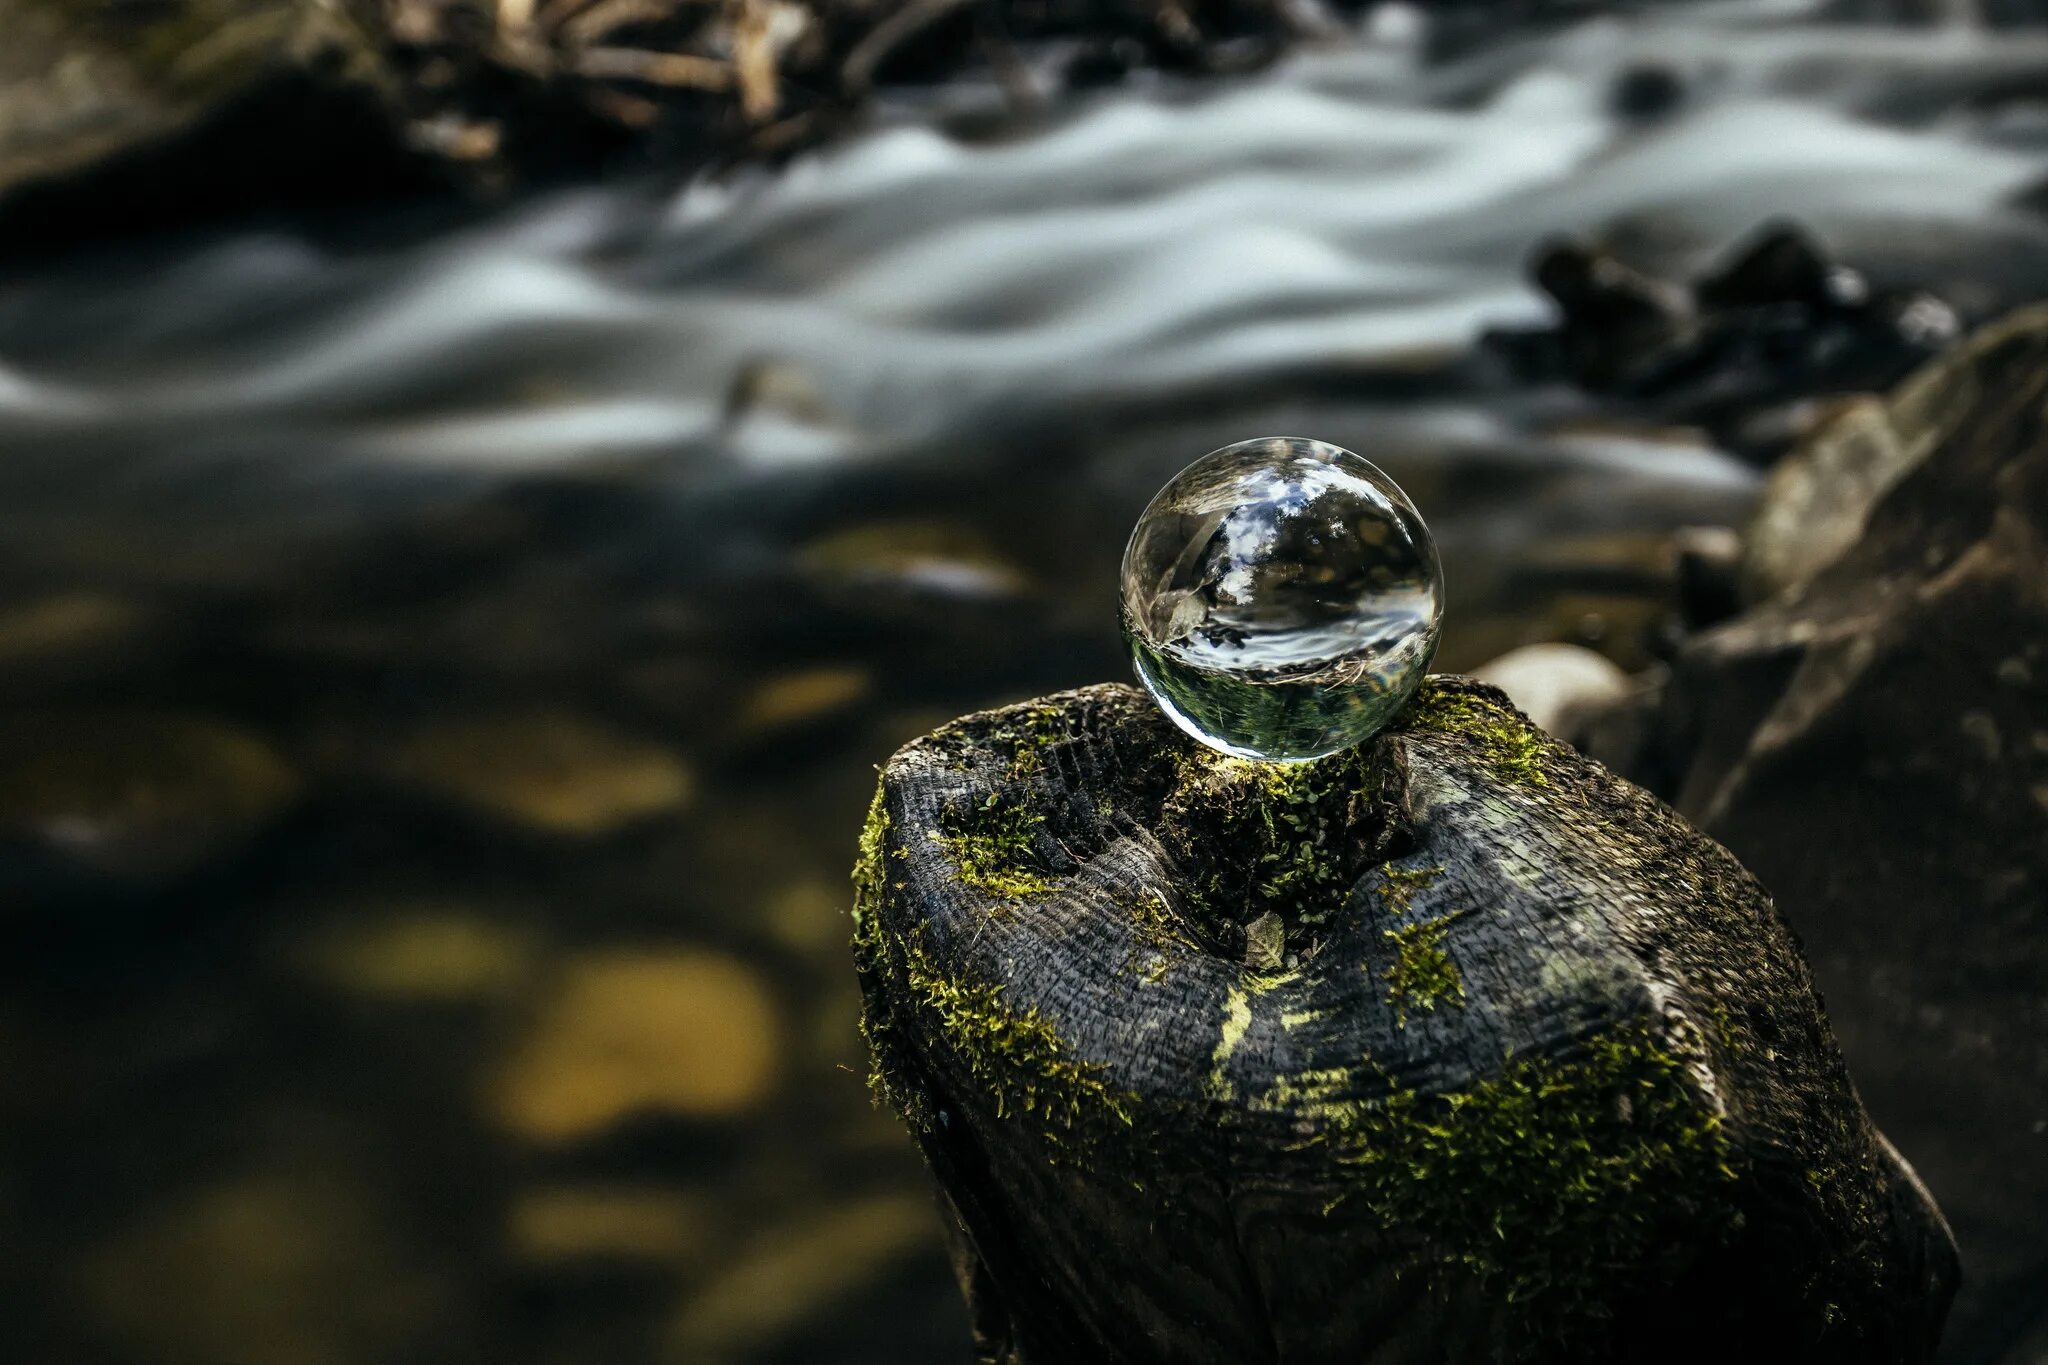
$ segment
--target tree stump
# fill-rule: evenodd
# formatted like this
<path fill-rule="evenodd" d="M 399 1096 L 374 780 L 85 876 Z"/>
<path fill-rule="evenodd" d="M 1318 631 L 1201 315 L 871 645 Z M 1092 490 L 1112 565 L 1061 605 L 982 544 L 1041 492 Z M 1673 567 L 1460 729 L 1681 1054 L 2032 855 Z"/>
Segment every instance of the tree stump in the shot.
<path fill-rule="evenodd" d="M 1484 684 L 1436 677 L 1395 726 L 1359 749 L 1296 767 L 1242 762 L 1194 746 L 1132 688 L 1102 685 L 960 720 L 903 748 L 885 767 L 856 866 L 855 949 L 877 1090 L 904 1115 L 944 1194 L 981 1360 L 1015 1365 L 1625 1361 L 1919 1362 L 1931 1355 L 1958 1272 L 1946 1225 L 1909 1169 L 1870 1124 L 1848 1079 L 1796 945 L 1764 892 L 1730 855 L 1649 796 L 1542 733 Z"/>

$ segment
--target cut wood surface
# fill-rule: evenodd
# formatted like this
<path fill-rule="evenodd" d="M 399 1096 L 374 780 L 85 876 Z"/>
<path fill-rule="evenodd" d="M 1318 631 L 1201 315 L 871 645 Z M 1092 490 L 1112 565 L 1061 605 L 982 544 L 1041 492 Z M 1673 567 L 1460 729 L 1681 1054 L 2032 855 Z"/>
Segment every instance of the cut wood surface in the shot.
<path fill-rule="evenodd" d="M 1389 732 L 1356 750 L 1298 767 L 1245 763 L 1194 746 L 1131 687 L 1099 686 L 961 720 L 905 747 L 885 767 L 856 868 L 855 947 L 878 1091 L 903 1113 L 945 1195 L 983 1360 L 1050 1362 L 1921 1361 L 1930 1357 L 1958 1271 L 1945 1225 L 1909 1169 L 1868 1122 L 1846 1075 L 1798 948 L 1764 892 L 1732 857 L 1657 801 L 1534 728 L 1489 686 L 1437 677 Z"/>

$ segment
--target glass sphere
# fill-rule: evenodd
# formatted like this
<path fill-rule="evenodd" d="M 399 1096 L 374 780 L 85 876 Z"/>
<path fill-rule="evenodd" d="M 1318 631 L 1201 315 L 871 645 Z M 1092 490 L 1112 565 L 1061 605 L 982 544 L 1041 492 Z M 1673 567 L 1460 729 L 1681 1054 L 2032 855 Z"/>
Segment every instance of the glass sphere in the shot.
<path fill-rule="evenodd" d="M 1363 457 L 1334 445 L 1305 438 L 1261 438 L 1216 449 L 1181 471 L 1151 500 L 1133 531 L 1121 566 L 1122 621 L 1138 677 L 1168 716 L 1199 741 L 1237 757 L 1287 762 L 1319 758 L 1364 741 L 1391 720 L 1426 675 L 1440 635 L 1444 583 L 1432 537 L 1414 506 L 1391 478 Z"/>

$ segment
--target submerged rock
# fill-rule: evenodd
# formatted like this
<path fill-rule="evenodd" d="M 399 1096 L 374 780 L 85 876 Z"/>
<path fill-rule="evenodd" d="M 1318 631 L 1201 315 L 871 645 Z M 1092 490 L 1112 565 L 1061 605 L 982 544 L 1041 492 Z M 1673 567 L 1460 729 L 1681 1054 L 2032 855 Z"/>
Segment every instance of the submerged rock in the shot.
<path fill-rule="evenodd" d="M 498 907 L 425 899 L 417 900 L 347 901 L 324 908 L 323 922 L 295 934 L 285 954 L 288 964 L 304 978 L 371 1005 L 496 1004 L 513 1000 L 538 977 L 544 945 L 537 934 L 492 912 Z"/>
<path fill-rule="evenodd" d="M 540 832 L 571 837 L 596 837 L 612 833 L 636 822 L 675 813 L 692 799 L 695 783 L 691 770 L 673 752 L 583 715 L 550 709 L 478 713 L 426 724 L 391 741 L 370 759 L 369 766 L 387 779 Z"/>
<path fill-rule="evenodd" d="M 621 1120 L 643 1114 L 694 1117 L 732 1116 L 763 1102 L 781 1067 L 781 1030 L 772 996 L 760 978 L 739 961 L 707 951 L 618 951 L 588 953 L 568 965 L 558 988 L 501 1074 L 496 1090 L 497 1110 L 511 1131 L 535 1141 L 562 1142 L 595 1136 Z"/>
<path fill-rule="evenodd" d="M 903 1113 L 947 1198 L 984 1360 L 1666 1360 L 1926 1361 L 1957 1274 L 1947 1230 L 1915 1178 L 1862 1114 L 1797 949 L 1762 889 L 1733 859 L 1662 805 L 1535 729 L 1489 686 L 1438 677 L 1393 727 L 1362 747 L 1304 766 L 1245 764 L 1194 746 L 1130 687 L 1096 687 L 958 721 L 904 748 L 885 767 L 856 868 L 855 949 L 878 1090 Z"/>
<path fill-rule="evenodd" d="M 210 717 L 155 709 L 97 707 L 17 712 L 0 722 L 0 868 L 6 867 L 9 845 L 36 860 L 139 884 L 152 884 L 185 874 L 234 850 L 282 811 L 299 794 L 301 778 L 263 738 Z"/>
<path fill-rule="evenodd" d="M 133 1210 L 128 1222 L 82 1253 L 68 1289 L 104 1339 L 118 1346 L 121 1359 L 196 1365 L 235 1359 L 271 1365 L 328 1365 L 389 1351 L 403 1358 L 442 1359 L 463 1348 L 451 1328 L 459 1289 L 428 1251 L 406 1237 L 406 1217 L 371 1171 L 353 1168 L 324 1153 L 293 1150 L 262 1164 L 179 1190 Z"/>
<path fill-rule="evenodd" d="M 911 1195 L 881 1194 L 827 1207 L 794 1225 L 767 1231 L 735 1254 L 728 1250 L 721 1266 L 677 1313 L 666 1332 L 667 1360 L 716 1361 L 749 1358 L 801 1326 L 816 1323 L 920 1256 L 933 1255 L 929 1202 Z"/>

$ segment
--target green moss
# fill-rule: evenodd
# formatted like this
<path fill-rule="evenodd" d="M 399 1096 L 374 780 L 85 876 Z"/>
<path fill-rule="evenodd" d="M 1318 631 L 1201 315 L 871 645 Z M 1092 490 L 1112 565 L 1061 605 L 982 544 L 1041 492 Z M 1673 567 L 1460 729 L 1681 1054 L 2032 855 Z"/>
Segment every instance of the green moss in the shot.
<path fill-rule="evenodd" d="M 882 785 L 879 781 L 857 844 L 857 856 L 852 872 L 853 892 L 851 949 L 857 976 L 862 985 L 863 1007 L 860 1028 L 869 1053 L 868 1086 L 877 1103 L 887 1102 L 914 1123 L 922 1123 L 912 1115 L 921 1107 L 921 1098 L 902 1083 L 894 1065 L 894 1019 L 886 1004 L 886 992 L 879 988 L 889 962 L 880 913 L 886 882 L 885 843 L 891 823 L 886 807 Z"/>
<path fill-rule="evenodd" d="M 1132 1098 L 1105 1083 L 1101 1067 L 1073 1059 L 1051 1024 L 1034 1009 L 1014 1009 L 1003 998 L 1003 988 L 955 979 L 935 965 L 924 945 L 921 927 L 906 939 L 886 933 L 880 913 L 887 880 L 886 838 L 891 825 L 879 787 L 860 837 L 855 865 L 852 952 L 863 989 L 862 1031 L 871 1053 L 870 1085 L 878 1100 L 892 1105 L 914 1129 L 928 1126 L 927 1102 L 918 1087 L 907 1082 L 901 1059 L 915 1043 L 910 1017 L 900 1017 L 889 1001 L 903 998 L 924 1020 L 915 1037 L 939 1042 L 959 1056 L 969 1073 L 986 1086 L 1001 1116 L 1021 1112 L 1038 1116 L 1061 1132 L 1096 1117 L 1124 1127 L 1130 1125 Z M 1008 858 L 1017 852 L 1014 843 L 998 839 L 995 844 Z M 892 990 L 887 981 L 892 975 L 901 977 L 902 991 Z"/>
<path fill-rule="evenodd" d="M 1385 1085 L 1373 1074 L 1314 1073 L 1277 1083 L 1262 1105 L 1313 1123 L 1343 1175 L 1341 1205 L 1361 1203 L 1385 1230 L 1412 1245 L 1421 1267 L 1438 1283 L 1467 1277 L 1512 1306 L 1530 1328 L 1565 1342 L 1595 1332 L 1620 1284 L 1654 1274 L 1659 1251 L 1679 1241 L 1724 1236 L 1735 1217 L 1720 1189 L 1732 1178 L 1719 1117 L 1691 1080 L 1687 1058 L 1700 1040 L 1687 1032 L 1666 1043 L 1639 1022 L 1582 1041 L 1570 1056 L 1512 1058 L 1497 1076 L 1460 1093 L 1433 1097 Z"/>
<path fill-rule="evenodd" d="M 1065 712 L 1059 706 L 1040 704 L 1011 710 L 1011 719 L 987 733 L 987 743 L 1003 747 L 1009 754 L 1008 776 L 1014 780 L 1043 772 L 1045 748 L 1069 736 Z"/>
<path fill-rule="evenodd" d="M 1041 1118 L 1056 1135 L 1102 1120 L 1124 1127 L 1131 1125 L 1135 1097 L 1107 1084 L 1102 1066 L 1074 1059 L 1055 1027 L 1034 1008 L 1015 1009 L 1003 997 L 1003 987 L 961 980 L 938 968 L 924 947 L 921 932 L 903 943 L 904 979 L 911 999 L 933 1024 L 932 1035 L 959 1056 L 969 1072 L 986 1088 L 1000 1117 L 1022 1112 Z"/>
<path fill-rule="evenodd" d="M 1465 1002 L 1465 987 L 1456 965 L 1442 947 L 1443 934 L 1456 915 L 1436 920 L 1416 923 L 1385 931 L 1385 938 L 1393 945 L 1395 956 L 1388 972 L 1388 1000 L 1397 1010 L 1397 1020 L 1404 1028 L 1410 1011 L 1433 1011 L 1446 1002 L 1462 1008 Z"/>
<path fill-rule="evenodd" d="M 879 780 L 857 842 L 857 856 L 851 875 L 855 893 L 852 909 L 856 945 L 860 944 L 864 925 L 871 925 L 882 893 L 885 878 L 884 845 L 891 822 L 886 808 L 882 784 Z"/>
<path fill-rule="evenodd" d="M 1159 892 L 1148 887 L 1138 888 L 1113 888 L 1108 892 L 1109 903 L 1127 916 L 1134 930 L 1123 968 L 1145 984 L 1156 984 L 1165 979 L 1173 960 L 1183 959 L 1199 949 Z"/>
<path fill-rule="evenodd" d="M 1386 776 L 1376 746 L 1365 746 L 1313 762 L 1281 765 L 1226 758 L 1190 745 L 1178 756 L 1175 780 L 1162 811 L 1161 833 L 1184 873 L 1183 904 L 1219 952 L 1242 942 L 1241 927 L 1274 912 L 1290 927 L 1320 924 L 1344 904 L 1385 821 L 1379 805 Z"/>
<path fill-rule="evenodd" d="M 1443 866 L 1409 869 L 1396 868 L 1389 862 L 1379 867 L 1380 880 L 1374 891 L 1388 914 L 1396 917 L 1406 914 L 1411 908 L 1415 894 L 1431 885 L 1444 871 Z"/>
<path fill-rule="evenodd" d="M 961 883 L 1003 900 L 1033 900 L 1050 894 L 1054 885 L 1050 878 L 1032 866 L 1034 831 L 1045 821 L 1042 815 L 1005 803 L 992 794 L 986 801 L 963 814 L 947 813 L 931 837 L 945 848 Z"/>
<path fill-rule="evenodd" d="M 1505 783 L 1541 787 L 1550 785 L 1541 763 L 1548 744 L 1546 736 L 1511 707 L 1482 694 L 1447 688 L 1431 679 L 1419 692 L 1402 720 L 1403 727 L 1458 735 L 1472 744 L 1487 767 Z"/>
<path fill-rule="evenodd" d="M 1192 947 L 1191 943 L 1160 893 L 1149 888 L 1130 891 L 1120 891 L 1112 895 L 1112 903 L 1128 915 L 1143 942 L 1148 946 L 1161 949 Z"/>

